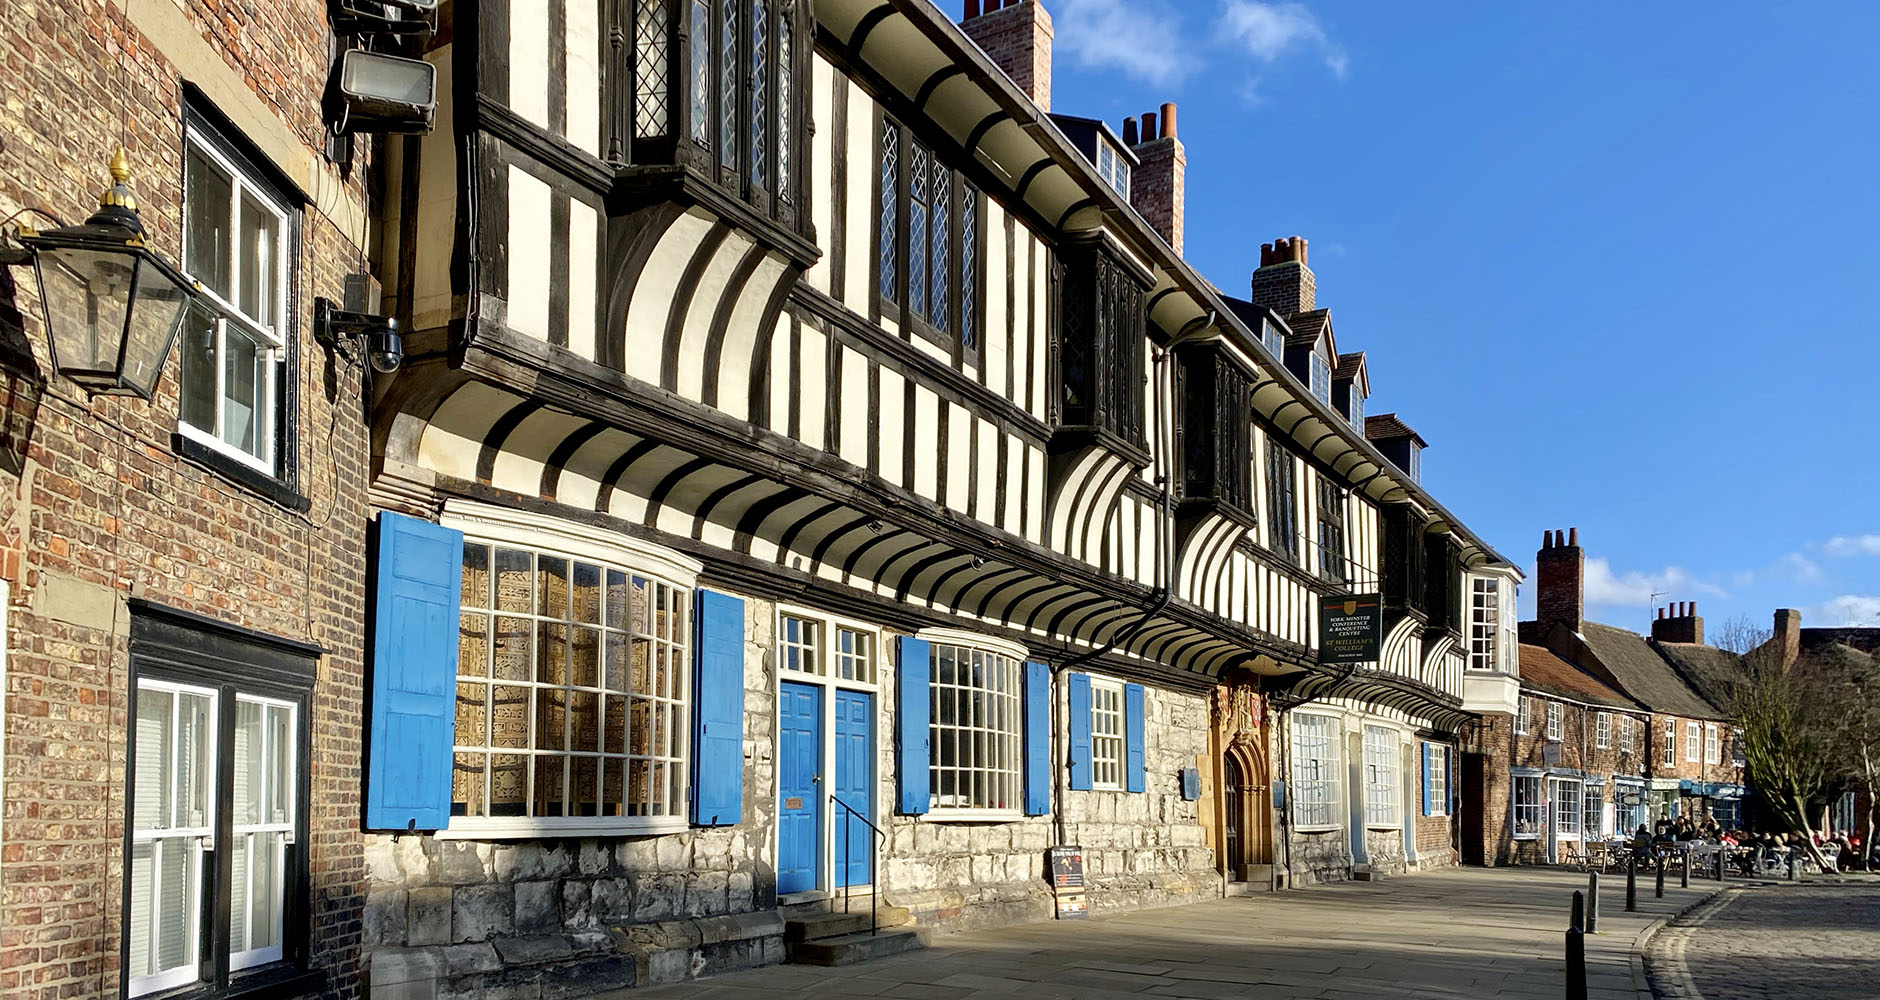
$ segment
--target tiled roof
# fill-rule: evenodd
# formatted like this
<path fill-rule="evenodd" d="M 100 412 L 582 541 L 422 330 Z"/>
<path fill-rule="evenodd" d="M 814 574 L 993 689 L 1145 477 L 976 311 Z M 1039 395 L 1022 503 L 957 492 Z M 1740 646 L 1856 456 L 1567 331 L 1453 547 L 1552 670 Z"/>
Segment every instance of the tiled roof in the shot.
<path fill-rule="evenodd" d="M 1653 639 L 1650 644 L 1669 661 L 1689 686 L 1711 704 L 1726 710 L 1734 700 L 1734 688 L 1743 676 L 1741 657 L 1729 651 L 1701 644 L 1659 642 Z"/>
<path fill-rule="evenodd" d="M 1342 380 L 1356 377 L 1360 370 L 1365 369 L 1366 359 L 1365 353 L 1360 351 L 1351 353 L 1339 354 L 1334 370 L 1334 378 Z"/>
<path fill-rule="evenodd" d="M 1585 702 L 1628 709 L 1639 709 L 1638 705 L 1610 687 L 1541 646 L 1520 643 L 1518 647 L 1521 686 Z"/>
<path fill-rule="evenodd" d="M 1585 645 L 1610 673 L 1620 689 L 1637 702 L 1654 711 L 1690 718 L 1721 719 L 1725 714 L 1695 691 L 1643 636 L 1626 630 L 1591 622 L 1583 623 L 1580 635 Z"/>
<path fill-rule="evenodd" d="M 1428 446 L 1415 431 L 1402 421 L 1394 413 L 1366 416 L 1365 433 L 1367 438 L 1374 441 L 1408 437 L 1414 438 L 1419 445 Z"/>
<path fill-rule="evenodd" d="M 1287 339 L 1288 348 L 1310 348 L 1315 344 L 1320 336 L 1329 326 L 1329 309 L 1322 308 L 1306 312 L 1297 312 L 1285 317 L 1285 321 L 1291 332 Z"/>

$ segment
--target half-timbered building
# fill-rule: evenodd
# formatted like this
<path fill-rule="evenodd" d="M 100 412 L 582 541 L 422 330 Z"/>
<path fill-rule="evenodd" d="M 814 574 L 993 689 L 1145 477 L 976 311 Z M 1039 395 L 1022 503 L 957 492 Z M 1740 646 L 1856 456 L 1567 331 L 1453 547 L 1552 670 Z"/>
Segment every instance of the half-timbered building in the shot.
<path fill-rule="evenodd" d="M 427 55 L 445 84 L 436 132 L 393 149 L 384 175 L 382 280 L 412 332 L 406 368 L 378 395 L 374 438 L 375 570 L 367 788 L 367 941 L 373 989 L 610 988 L 782 960 L 786 920 L 832 896 L 863 892 L 923 927 L 962 927 L 1210 897 L 1254 869 L 1329 878 L 1414 863 L 1448 850 L 1446 778 L 1471 668 L 1463 627 L 1473 580 L 1498 580 L 1511 602 L 1516 571 L 1425 492 L 1398 442 L 1366 431 L 1363 356 L 1338 353 L 1297 238 L 1269 247 L 1248 300 L 1223 295 L 1181 258 L 1184 153 L 1170 105 L 1123 127 L 1050 115 L 1050 17 L 1036 2 L 968 6 L 959 24 L 922 0 L 490 0 L 455 6 Z M 1379 662 L 1331 668 L 1317 662 L 1319 603 L 1381 592 L 1387 616 Z M 1045 850 L 1078 846 L 1087 883 L 1081 900 L 1054 899 Z"/>

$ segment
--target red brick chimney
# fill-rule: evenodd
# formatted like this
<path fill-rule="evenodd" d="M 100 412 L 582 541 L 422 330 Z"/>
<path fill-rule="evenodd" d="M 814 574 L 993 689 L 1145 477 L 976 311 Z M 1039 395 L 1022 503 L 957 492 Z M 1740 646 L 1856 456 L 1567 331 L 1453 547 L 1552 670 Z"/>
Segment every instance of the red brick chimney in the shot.
<path fill-rule="evenodd" d="M 1140 160 L 1130 179 L 1130 199 L 1133 206 L 1165 240 L 1178 256 L 1183 253 L 1185 201 L 1185 149 L 1177 134 L 1177 109 L 1174 103 L 1163 103 L 1159 120 L 1155 112 L 1146 113 L 1139 119 L 1127 119 L 1124 124 L 1124 139 Z"/>
<path fill-rule="evenodd" d="M 1316 278 L 1307 264 L 1307 242 L 1302 236 L 1293 236 L 1262 245 L 1260 265 L 1252 274 L 1250 302 L 1269 308 L 1283 317 L 1316 309 Z"/>
<path fill-rule="evenodd" d="M 1676 602 L 1659 610 L 1652 624 L 1652 638 L 1662 642 L 1702 644 L 1704 640 L 1704 629 L 1703 620 L 1697 613 L 1696 602 Z"/>
<path fill-rule="evenodd" d="M 1053 29 L 1052 19 L 1038 0 L 983 0 L 966 0 L 961 28 L 1013 81 L 1042 111 L 1049 112 L 1051 108 Z"/>
<path fill-rule="evenodd" d="M 1564 533 L 1557 530 L 1544 533 L 1543 545 L 1537 556 L 1537 620 L 1541 625 L 1562 624 L 1577 633 L 1582 628 L 1584 612 L 1584 555 L 1577 539 L 1577 527 Z"/>
<path fill-rule="evenodd" d="M 1799 656 L 1800 644 L 1801 611 L 1793 609 L 1779 609 L 1774 612 L 1772 641 L 1780 651 L 1784 667 L 1793 664 Z"/>

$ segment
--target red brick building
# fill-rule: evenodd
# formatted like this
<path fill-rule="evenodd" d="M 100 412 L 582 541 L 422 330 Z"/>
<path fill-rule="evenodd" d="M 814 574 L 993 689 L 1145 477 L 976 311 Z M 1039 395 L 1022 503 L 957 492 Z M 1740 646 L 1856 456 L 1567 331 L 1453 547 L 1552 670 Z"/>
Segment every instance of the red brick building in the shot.
<path fill-rule="evenodd" d="M 1705 695 L 1720 690 L 1719 676 L 1733 669 L 1734 655 L 1702 644 L 1703 624 L 1693 604 L 1675 605 L 1659 615 L 1650 638 L 1627 630 L 1584 620 L 1584 556 L 1575 533 L 1550 532 L 1537 558 L 1539 573 L 1538 620 L 1521 623 L 1521 640 L 1546 648 L 1651 713 L 1643 773 L 1646 780 L 1644 822 L 1680 817 L 1713 818 L 1726 826 L 1737 823 L 1743 792 L 1742 768 L 1732 750 L 1733 736 L 1727 710 Z"/>
<path fill-rule="evenodd" d="M 150 399 L 92 394 L 54 371 L 33 268 L 0 266 L 0 362 L 8 413 L 0 456 L 0 571 L 6 657 L 0 663 L 0 994 L 10 998 L 121 996 L 176 990 L 203 997 L 262 982 L 298 995 L 354 996 L 364 873 L 358 832 L 365 506 L 362 366 L 334 356 L 313 338 L 314 297 L 339 295 L 344 273 L 362 269 L 366 224 L 364 171 L 345 174 L 324 159 L 320 99 L 327 71 L 327 5 L 319 0 L 242 4 L 208 0 L 155 3 L 0 3 L 7 31 L 0 45 L 0 245 L 17 252 L 17 225 L 43 230 L 86 221 L 113 180 L 106 165 L 125 147 L 129 187 L 151 246 L 202 286 Z"/>

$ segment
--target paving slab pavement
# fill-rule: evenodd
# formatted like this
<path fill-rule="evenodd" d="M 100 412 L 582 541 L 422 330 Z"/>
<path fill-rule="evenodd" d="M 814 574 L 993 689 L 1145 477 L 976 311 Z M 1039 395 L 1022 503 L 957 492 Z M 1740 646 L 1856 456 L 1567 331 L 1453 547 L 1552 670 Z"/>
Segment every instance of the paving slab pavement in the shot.
<path fill-rule="evenodd" d="M 822 996 L 985 1000 L 1021 996 L 1110 1000 L 1167 996 L 1195 1000 L 1332 1000 L 1387 997 L 1426 1000 L 1503 997 L 1552 998 L 1564 995 L 1564 938 L 1573 890 L 1587 888 L 1587 875 L 1553 869 L 1470 869 L 1436 871 L 1366 883 L 1350 883 L 1101 916 L 1084 921 L 1056 921 L 941 936 L 927 949 L 845 968 L 773 967 L 671 986 L 620 992 L 619 1000 L 760 1000 Z M 1655 928 L 1721 890 L 1716 883 L 1695 883 L 1686 891 L 1668 885 L 1664 899 L 1654 898 L 1651 881 L 1640 879 L 1638 913 L 1624 912 L 1624 878 L 1604 881 L 1599 933 L 1586 938 L 1591 1000 L 1631 1000 L 1651 996 L 1635 954 Z"/>

